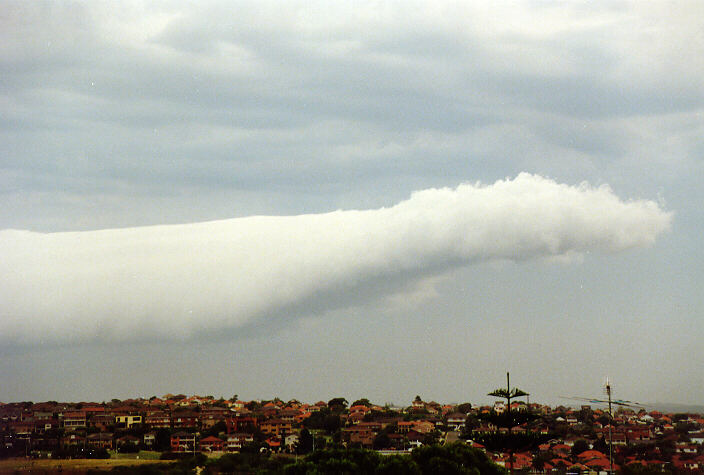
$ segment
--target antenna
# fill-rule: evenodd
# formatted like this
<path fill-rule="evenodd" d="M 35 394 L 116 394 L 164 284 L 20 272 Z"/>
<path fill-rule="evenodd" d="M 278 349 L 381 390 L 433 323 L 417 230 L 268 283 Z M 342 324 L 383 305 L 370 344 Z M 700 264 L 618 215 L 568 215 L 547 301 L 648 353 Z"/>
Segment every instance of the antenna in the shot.
<path fill-rule="evenodd" d="M 613 417 L 612 408 L 611 389 L 611 384 L 609 379 L 607 375 L 605 382 L 604 389 L 605 393 L 606 392 L 608 400 L 608 409 L 610 421 L 609 424 L 609 461 L 610 469 L 609 473 L 613 473 L 613 452 L 612 435 Z"/>
<path fill-rule="evenodd" d="M 612 385 L 610 379 L 606 377 L 603 384 L 603 391 L 606 396 L 606 399 L 602 399 L 578 397 L 571 397 L 561 396 L 562 398 L 585 401 L 597 404 L 608 404 L 609 428 L 608 432 L 609 438 L 609 462 L 610 466 L 609 473 L 613 475 L 613 443 L 612 439 L 613 413 L 612 406 L 615 405 L 623 407 L 643 407 L 643 405 L 639 403 L 631 401 L 618 399 L 616 400 L 612 399 Z"/>

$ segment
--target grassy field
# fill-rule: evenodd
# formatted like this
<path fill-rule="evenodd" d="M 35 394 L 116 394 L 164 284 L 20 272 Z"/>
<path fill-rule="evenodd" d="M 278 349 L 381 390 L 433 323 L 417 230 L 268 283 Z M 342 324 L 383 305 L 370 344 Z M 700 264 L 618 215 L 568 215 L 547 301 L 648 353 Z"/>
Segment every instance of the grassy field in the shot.
<path fill-rule="evenodd" d="M 119 453 L 113 450 L 109 451 L 111 459 L 131 459 L 158 460 L 162 452 L 152 451 L 140 451 L 137 453 Z"/>
<path fill-rule="evenodd" d="M 29 459 L 19 458 L 0 460 L 0 474 L 29 473 L 43 474 L 58 473 L 84 473 L 90 470 L 109 470 L 115 467 L 122 466 L 133 466 L 150 464 L 173 463 L 172 461 L 153 459 L 136 458 L 136 453 L 134 458 L 106 459 L 81 459 L 63 460 L 41 459 Z"/>

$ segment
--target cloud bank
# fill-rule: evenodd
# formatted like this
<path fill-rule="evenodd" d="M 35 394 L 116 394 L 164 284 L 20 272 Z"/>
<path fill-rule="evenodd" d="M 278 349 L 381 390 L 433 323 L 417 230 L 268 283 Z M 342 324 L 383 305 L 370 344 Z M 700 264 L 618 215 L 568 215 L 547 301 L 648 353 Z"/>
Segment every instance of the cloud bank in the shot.
<path fill-rule="evenodd" d="M 588 251 L 613 252 L 649 245 L 670 226 L 671 215 L 653 201 L 623 201 L 606 186 L 571 186 L 526 173 L 491 185 L 463 184 L 455 188 L 429 189 L 413 193 L 409 199 L 388 208 L 361 211 L 349 210 L 298 216 L 257 216 L 202 223 L 77 232 L 43 233 L 13 230 L 0 230 L 0 338 L 21 343 L 90 341 L 96 339 L 187 338 L 199 333 L 236 329 L 273 316 L 284 318 L 291 308 L 309 301 L 314 308 L 316 296 L 355 288 L 369 281 L 407 275 L 440 273 L 449 268 L 492 259 L 518 260 L 579 254 Z"/>

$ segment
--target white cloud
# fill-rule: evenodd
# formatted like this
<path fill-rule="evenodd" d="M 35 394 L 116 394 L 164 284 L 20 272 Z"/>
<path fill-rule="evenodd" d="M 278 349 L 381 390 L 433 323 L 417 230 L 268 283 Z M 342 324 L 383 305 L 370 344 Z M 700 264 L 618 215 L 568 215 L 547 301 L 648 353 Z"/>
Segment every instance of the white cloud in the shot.
<path fill-rule="evenodd" d="M 499 181 L 492 185 L 462 184 L 456 188 L 430 189 L 414 193 L 411 198 L 388 208 L 294 216 L 258 216 L 203 223 L 47 234 L 13 230 L 0 231 L 0 335 L 8 341 L 83 341 L 95 339 L 186 338 L 198 333 L 234 329 L 271 317 L 284 318 L 294 308 L 315 308 L 327 293 L 343 293 L 378 279 L 439 274 L 449 268 L 487 260 L 514 260 L 571 255 L 590 251 L 613 252 L 652 244 L 658 235 L 669 228 L 671 216 L 652 201 L 622 201 L 607 187 L 569 186 L 535 175 L 521 174 L 516 179 Z"/>

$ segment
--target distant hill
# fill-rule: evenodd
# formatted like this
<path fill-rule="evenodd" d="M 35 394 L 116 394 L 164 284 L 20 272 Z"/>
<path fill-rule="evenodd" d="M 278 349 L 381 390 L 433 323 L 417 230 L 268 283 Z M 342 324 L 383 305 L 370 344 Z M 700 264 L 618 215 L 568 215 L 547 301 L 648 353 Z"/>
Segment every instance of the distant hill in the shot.
<path fill-rule="evenodd" d="M 653 403 L 651 404 L 645 404 L 646 411 L 657 410 L 664 413 L 691 413 L 704 414 L 704 405 L 691 405 L 687 404 L 667 403 Z"/>

